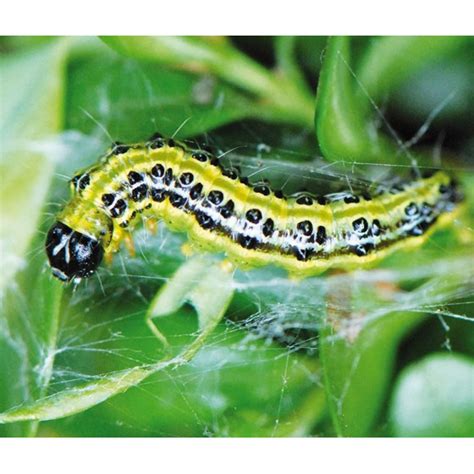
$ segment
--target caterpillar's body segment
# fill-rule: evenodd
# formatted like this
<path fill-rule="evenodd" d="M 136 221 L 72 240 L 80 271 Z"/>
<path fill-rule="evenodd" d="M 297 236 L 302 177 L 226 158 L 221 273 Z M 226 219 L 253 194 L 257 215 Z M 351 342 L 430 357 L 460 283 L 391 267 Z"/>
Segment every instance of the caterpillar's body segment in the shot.
<path fill-rule="evenodd" d="M 420 179 L 397 189 L 388 190 L 372 196 L 343 194 L 339 196 L 330 195 L 317 198 L 302 194 L 288 198 L 264 185 L 251 186 L 233 170 L 222 169 L 217 160 L 207 152 L 190 150 L 184 145 L 155 136 L 143 145 L 116 145 L 99 164 L 72 178 L 73 196 L 47 235 L 46 250 L 54 275 L 65 281 L 92 275 L 104 256 L 118 250 L 126 228 L 132 228 L 138 214 L 162 220 L 173 230 L 187 232 L 193 246 L 205 251 L 224 251 L 237 266 L 248 268 L 274 263 L 299 278 L 317 274 L 331 267 L 348 269 L 372 264 L 398 248 L 420 245 L 435 228 L 453 219 L 457 205 L 462 198 L 456 184 L 444 172 L 437 172 L 429 178 Z"/>

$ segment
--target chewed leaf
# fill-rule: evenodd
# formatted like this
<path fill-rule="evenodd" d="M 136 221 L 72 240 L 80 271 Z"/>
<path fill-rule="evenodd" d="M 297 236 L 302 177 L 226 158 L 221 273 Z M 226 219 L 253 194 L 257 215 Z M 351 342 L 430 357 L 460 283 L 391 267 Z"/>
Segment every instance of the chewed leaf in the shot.
<path fill-rule="evenodd" d="M 209 326 L 214 324 L 222 318 L 233 296 L 232 275 L 216 265 L 207 272 L 206 275 L 200 283 L 194 287 L 189 296 L 190 301 L 197 311 L 199 318 L 199 325 L 202 331 Z"/>
<path fill-rule="evenodd" d="M 456 354 L 446 354 L 433 354 L 420 361 L 411 365 L 402 372 L 397 383 L 391 406 L 391 417 L 394 431 L 397 436 L 463 436 L 470 437 L 474 436 L 474 361 L 470 358 Z"/>
<path fill-rule="evenodd" d="M 180 266 L 173 276 L 159 291 L 151 303 L 148 309 L 148 317 L 151 318 L 165 316 L 171 314 L 176 311 L 186 302 L 188 295 L 200 280 L 202 276 L 204 267 L 210 263 L 210 259 L 202 256 L 190 259 Z"/>
<path fill-rule="evenodd" d="M 209 325 L 213 325 L 221 319 L 231 300 L 233 293 L 232 275 L 224 269 L 209 256 L 200 256 L 191 259 L 182 265 L 168 283 L 163 286 L 150 305 L 148 313 L 148 318 L 164 316 L 177 311 L 185 302 L 192 303 L 198 314 L 200 330 L 206 329 Z"/>

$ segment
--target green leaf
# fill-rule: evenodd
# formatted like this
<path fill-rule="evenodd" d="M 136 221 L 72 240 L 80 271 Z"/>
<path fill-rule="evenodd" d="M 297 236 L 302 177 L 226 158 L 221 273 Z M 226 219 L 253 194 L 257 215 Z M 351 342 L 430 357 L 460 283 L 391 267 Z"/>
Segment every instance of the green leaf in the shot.
<path fill-rule="evenodd" d="M 135 367 L 109 376 L 105 376 L 96 382 L 80 385 L 71 389 L 59 392 L 49 397 L 39 399 L 33 403 L 15 408 L 0 414 L 0 423 L 10 423 L 22 421 L 43 421 L 66 417 L 81 412 L 101 403 L 111 397 L 126 390 L 131 387 L 139 383 L 158 369 L 158 367 L 150 368 Z"/>
<path fill-rule="evenodd" d="M 356 93 L 357 85 L 351 67 L 349 44 L 349 37 L 334 37 L 329 39 L 319 80 L 317 96 L 315 123 L 317 137 L 325 158 L 331 161 L 360 161 L 365 163 L 369 161 L 378 162 L 391 162 L 396 159 L 396 155 L 386 139 L 378 134 L 367 119 L 364 106 L 365 97 L 361 100 Z"/>
<path fill-rule="evenodd" d="M 312 95 L 290 79 L 272 74 L 271 72 L 238 50 L 229 42 L 221 38 L 181 37 L 102 37 L 104 42 L 121 54 L 141 60 L 156 61 L 176 68 L 199 73 L 210 73 L 232 85 L 236 86 L 249 93 L 254 94 L 265 101 L 263 112 L 267 118 L 279 121 L 301 125 L 310 125 L 313 117 L 314 109 Z M 254 116 L 262 117 L 260 111 Z"/>
<path fill-rule="evenodd" d="M 0 123 L 2 150 L 0 161 L 0 174 L 3 178 L 0 194 L 1 218 L 0 223 L 0 240 L 3 268 L 0 278 L 0 294 L 16 272 L 24 264 L 25 252 L 37 226 L 41 211 L 54 169 L 55 152 L 54 147 L 48 146 L 48 140 L 61 129 L 63 108 L 64 70 L 65 61 L 69 41 L 61 39 L 20 54 L 2 57 L 0 63 L 0 76 L 3 84 L 0 90 Z"/>
<path fill-rule="evenodd" d="M 340 330 L 329 324 L 323 330 L 320 350 L 325 379 L 325 386 L 331 415 L 337 434 L 341 436 L 365 436 L 369 434 L 380 412 L 393 371 L 396 350 L 401 337 L 421 320 L 420 314 L 406 313 L 393 313 L 365 326 L 354 340 L 346 337 L 341 337 Z M 354 325 L 359 324 L 355 320 Z"/>
<path fill-rule="evenodd" d="M 417 436 L 426 437 L 474 437 L 474 359 L 454 353 L 442 353 L 430 355 L 404 369 L 397 380 L 395 390 L 390 409 L 393 430 L 395 435 L 409 437 Z"/>
<path fill-rule="evenodd" d="M 401 339 L 424 319 L 425 315 L 423 309 L 443 315 L 442 304 L 469 292 L 472 287 L 473 275 L 472 271 L 461 272 L 461 268 L 473 267 L 464 260 L 448 261 L 438 267 L 428 264 L 425 269 L 427 275 L 419 274 L 420 279 L 431 277 L 426 283 L 411 291 L 403 292 L 389 280 L 358 280 L 357 275 L 330 278 L 328 284 L 326 325 L 322 329 L 320 351 L 330 412 L 338 434 L 342 436 L 366 436 L 374 426 L 386 397 L 394 366 L 396 352 Z"/>
<path fill-rule="evenodd" d="M 71 66 L 67 106 L 67 128 L 77 129 L 89 135 L 97 134 L 98 128 L 102 127 L 107 131 L 99 130 L 106 140 L 142 141 L 156 131 L 171 136 L 175 135 L 182 138 L 200 134 L 215 128 L 247 117 L 254 113 L 255 105 L 244 95 L 230 86 L 209 76 L 192 74 L 184 71 L 171 71 L 160 65 L 149 63 L 142 63 L 133 59 L 106 56 L 99 59 L 91 58 L 86 61 L 80 61 Z M 95 87 L 98 83 L 102 84 L 101 88 Z"/>

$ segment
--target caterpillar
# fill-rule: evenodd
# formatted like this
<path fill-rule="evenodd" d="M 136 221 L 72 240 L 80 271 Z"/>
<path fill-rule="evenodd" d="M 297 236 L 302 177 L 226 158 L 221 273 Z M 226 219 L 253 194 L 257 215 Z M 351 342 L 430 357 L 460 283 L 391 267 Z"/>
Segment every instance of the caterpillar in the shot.
<path fill-rule="evenodd" d="M 72 197 L 46 235 L 46 251 L 53 275 L 66 282 L 92 276 L 103 259 L 116 252 L 141 215 L 146 219 L 163 220 L 171 230 L 187 232 L 192 245 L 203 251 L 224 252 L 235 265 L 245 268 L 274 264 L 284 268 L 293 276 L 300 278 L 318 274 L 331 267 L 349 269 L 371 266 L 398 248 L 413 248 L 423 243 L 431 232 L 454 219 L 463 197 L 459 185 L 444 172 L 437 171 L 428 176 L 388 188 L 381 188 L 372 193 L 325 195 L 317 196 L 301 193 L 288 197 L 264 184 L 252 185 L 234 169 L 224 167 L 210 151 L 190 149 L 186 144 L 154 134 L 146 143 L 127 145 L 116 142 L 96 165 L 79 173 L 71 180 Z"/>

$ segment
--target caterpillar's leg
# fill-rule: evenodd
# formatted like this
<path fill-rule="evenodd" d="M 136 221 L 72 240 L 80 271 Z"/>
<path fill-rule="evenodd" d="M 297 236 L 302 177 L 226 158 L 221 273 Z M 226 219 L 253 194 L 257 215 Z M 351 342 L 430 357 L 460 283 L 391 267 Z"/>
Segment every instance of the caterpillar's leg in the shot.
<path fill-rule="evenodd" d="M 227 273 L 231 273 L 236 269 L 236 265 L 232 262 L 232 260 L 226 258 L 220 262 L 219 266 L 221 269 L 222 270 Z"/>
<path fill-rule="evenodd" d="M 184 256 L 189 257 L 193 256 L 196 252 L 195 251 L 195 247 L 189 242 L 185 242 L 181 247 L 181 251 Z"/>
<path fill-rule="evenodd" d="M 112 239 L 108 246 L 106 250 L 108 254 L 109 253 L 112 254 L 116 252 L 120 249 L 120 246 L 122 241 L 125 237 L 127 232 L 122 228 L 118 226 L 114 227 Z"/>
<path fill-rule="evenodd" d="M 109 265 L 112 263 L 114 253 L 116 253 L 119 249 L 125 232 L 121 227 L 116 227 L 114 230 L 112 239 L 105 251 L 104 259 L 106 264 Z"/>
<path fill-rule="evenodd" d="M 120 248 L 122 241 L 124 241 L 126 247 L 131 255 L 133 256 L 135 255 L 135 251 L 133 243 L 130 232 L 118 226 L 114 228 L 112 239 L 110 243 L 106 249 L 104 259 L 107 265 L 111 264 L 113 258 L 113 254 L 117 252 Z"/>
<path fill-rule="evenodd" d="M 104 255 L 104 261 L 107 266 L 109 266 L 112 264 L 113 258 L 113 252 L 111 251 L 106 251 Z"/>
<path fill-rule="evenodd" d="M 151 234 L 155 235 L 157 231 L 157 220 L 153 218 L 149 217 L 145 219 L 145 225 L 147 229 Z"/>

